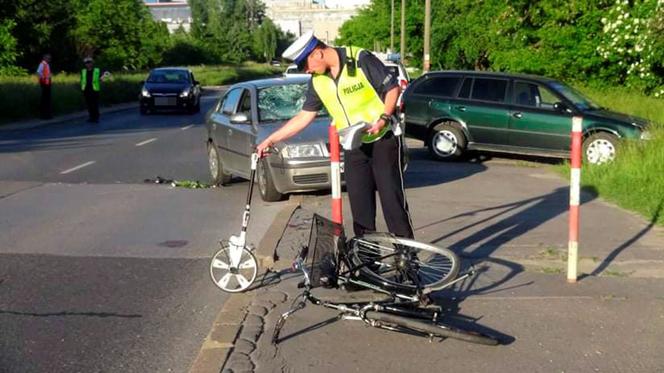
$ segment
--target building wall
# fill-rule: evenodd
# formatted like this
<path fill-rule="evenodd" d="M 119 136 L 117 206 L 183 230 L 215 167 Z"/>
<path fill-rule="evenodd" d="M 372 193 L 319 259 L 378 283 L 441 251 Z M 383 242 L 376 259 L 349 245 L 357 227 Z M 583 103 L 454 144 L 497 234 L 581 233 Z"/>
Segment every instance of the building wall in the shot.
<path fill-rule="evenodd" d="M 189 32 L 192 22 L 191 11 L 186 1 L 156 2 L 146 3 L 146 5 L 150 11 L 154 20 L 165 22 L 171 34 L 181 27 L 186 31 Z"/>
<path fill-rule="evenodd" d="M 266 14 L 283 30 L 298 36 L 312 29 L 316 36 L 330 45 L 338 36 L 339 29 L 343 23 L 355 15 L 360 7 L 369 4 L 371 0 L 263 0 L 266 6 Z M 170 33 L 182 27 L 189 32 L 192 21 L 190 8 L 185 0 L 174 0 L 170 1 L 158 0 L 144 0 L 151 12 L 154 19 L 166 22 Z"/>

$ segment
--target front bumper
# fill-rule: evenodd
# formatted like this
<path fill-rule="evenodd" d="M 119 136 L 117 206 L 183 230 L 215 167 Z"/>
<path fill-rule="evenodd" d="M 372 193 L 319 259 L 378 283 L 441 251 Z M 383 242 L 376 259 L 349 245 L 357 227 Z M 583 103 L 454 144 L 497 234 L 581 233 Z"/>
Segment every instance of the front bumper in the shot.
<path fill-rule="evenodd" d="M 285 160 L 287 159 L 278 158 L 269 162 L 275 188 L 282 193 L 302 192 L 331 189 L 331 176 L 330 163 L 329 159 L 317 159 L 313 160 L 293 159 Z M 344 179 L 344 174 L 342 171 L 341 176 L 342 184 Z M 341 168 L 343 171 L 343 160 L 342 162 Z"/>
<path fill-rule="evenodd" d="M 187 97 L 181 97 L 178 95 L 158 95 L 154 94 L 149 97 L 146 97 L 141 95 L 139 100 L 141 108 L 152 110 L 184 110 L 193 108 L 196 102 L 195 96 L 191 95 Z"/>

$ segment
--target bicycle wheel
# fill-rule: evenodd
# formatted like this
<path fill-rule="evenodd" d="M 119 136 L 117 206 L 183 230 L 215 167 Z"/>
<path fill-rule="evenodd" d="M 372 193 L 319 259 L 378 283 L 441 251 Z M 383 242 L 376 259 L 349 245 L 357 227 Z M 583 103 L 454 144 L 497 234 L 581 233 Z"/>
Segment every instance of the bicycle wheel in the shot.
<path fill-rule="evenodd" d="M 389 234 L 369 234 L 351 239 L 348 244 L 349 258 L 353 266 L 359 266 L 360 274 L 369 279 L 393 290 L 412 292 L 419 290 L 439 291 L 445 285 L 456 278 L 460 267 L 460 262 L 458 256 L 450 250 L 404 238 L 395 237 Z"/>
<path fill-rule="evenodd" d="M 234 293 L 240 292 L 245 290 L 252 285 L 255 280 L 257 273 L 257 262 L 252 252 L 245 247 L 242 248 L 242 252 L 239 264 L 236 268 L 231 268 L 230 252 L 230 248 L 226 242 L 222 247 L 213 257 L 210 263 L 210 275 L 215 285 L 225 292 Z"/>
<path fill-rule="evenodd" d="M 376 327 L 404 332 L 413 332 L 420 334 L 445 338 L 450 338 L 473 343 L 487 345 L 498 345 L 499 341 L 496 339 L 478 332 L 463 330 L 446 325 L 434 323 L 428 320 L 416 320 L 409 318 L 391 314 L 375 311 L 367 311 L 365 317 L 370 320 L 375 320 L 379 322 Z"/>

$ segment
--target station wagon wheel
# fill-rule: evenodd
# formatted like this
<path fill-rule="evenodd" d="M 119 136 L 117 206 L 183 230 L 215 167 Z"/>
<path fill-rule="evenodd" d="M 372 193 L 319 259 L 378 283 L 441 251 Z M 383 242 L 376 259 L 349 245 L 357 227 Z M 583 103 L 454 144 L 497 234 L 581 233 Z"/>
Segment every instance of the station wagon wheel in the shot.
<path fill-rule="evenodd" d="M 431 132 L 427 144 L 430 154 L 437 160 L 451 161 L 459 159 L 463 154 L 465 150 L 467 141 L 463 132 L 455 122 L 444 122 L 435 126 Z"/>
<path fill-rule="evenodd" d="M 615 159 L 618 147 L 618 138 L 614 135 L 604 132 L 600 132 L 592 135 L 585 139 L 583 146 L 584 155 L 587 162 L 594 165 L 607 163 L 612 161 Z"/>
<path fill-rule="evenodd" d="M 261 197 L 264 201 L 269 202 L 273 202 L 282 200 L 285 196 L 277 190 L 272 179 L 272 177 L 268 169 L 266 160 L 262 158 L 258 165 L 257 177 L 258 175 L 258 184 Z"/>
<path fill-rule="evenodd" d="M 217 147 L 214 142 L 210 141 L 208 144 L 208 156 L 209 170 L 211 178 L 213 185 L 222 185 L 227 184 L 231 181 L 232 175 L 224 170 L 221 159 L 218 152 Z"/>

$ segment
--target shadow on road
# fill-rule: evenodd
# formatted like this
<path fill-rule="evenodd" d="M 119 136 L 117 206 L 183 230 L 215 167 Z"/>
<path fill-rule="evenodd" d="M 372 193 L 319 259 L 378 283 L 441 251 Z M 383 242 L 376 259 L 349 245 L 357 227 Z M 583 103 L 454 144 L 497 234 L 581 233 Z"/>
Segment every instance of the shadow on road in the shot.
<path fill-rule="evenodd" d="M 432 160 L 425 148 L 411 148 L 409 151 L 410 159 L 407 169 L 404 175 L 404 181 L 406 189 L 437 185 L 450 182 L 468 177 L 486 170 L 488 167 L 480 163 L 466 162 L 443 162 Z"/>
<path fill-rule="evenodd" d="M 491 215 L 478 220 L 433 239 L 431 243 L 437 243 L 444 239 L 475 227 L 487 225 L 484 228 L 453 244 L 449 248 L 458 253 L 471 258 L 484 258 L 488 257 L 504 244 L 530 231 L 561 214 L 566 213 L 569 208 L 569 189 L 561 186 L 551 193 L 506 204 L 474 210 L 432 223 L 426 226 L 432 226 L 464 217 L 472 216 L 487 212 L 496 212 Z M 581 205 L 596 199 L 596 194 L 586 188 L 581 195 Z M 479 246 L 473 249 L 468 248 L 482 241 Z"/>
<path fill-rule="evenodd" d="M 588 275 L 584 274 L 578 279 L 582 279 L 588 276 L 596 276 L 602 273 L 620 253 L 642 237 L 649 231 L 650 231 L 658 220 L 661 213 L 662 208 L 664 207 L 664 199 L 661 199 L 653 215 L 649 224 L 631 238 L 621 245 L 612 251 L 605 259 L 601 261 L 600 265 Z"/>
<path fill-rule="evenodd" d="M 40 151 L 58 149 L 71 149 L 86 148 L 96 146 L 104 146 L 102 138 L 100 145 L 100 134 L 105 137 L 112 135 L 149 133 L 156 129 L 164 129 L 175 128 L 193 124 L 200 126 L 204 120 L 204 113 L 193 115 L 176 113 L 139 116 L 138 109 L 102 115 L 101 122 L 96 124 L 87 123 L 84 118 L 28 129 L 0 131 L 0 153 L 7 153 L 29 151 Z"/>
<path fill-rule="evenodd" d="M 24 312 L 5 310 L 0 309 L 0 314 L 5 314 L 22 316 L 43 317 L 51 317 L 74 316 L 97 317 L 104 318 L 108 317 L 129 318 L 140 318 L 144 315 L 136 314 L 122 314 L 106 312 L 73 312 L 69 311 L 53 312 L 40 313 L 28 312 Z"/>

